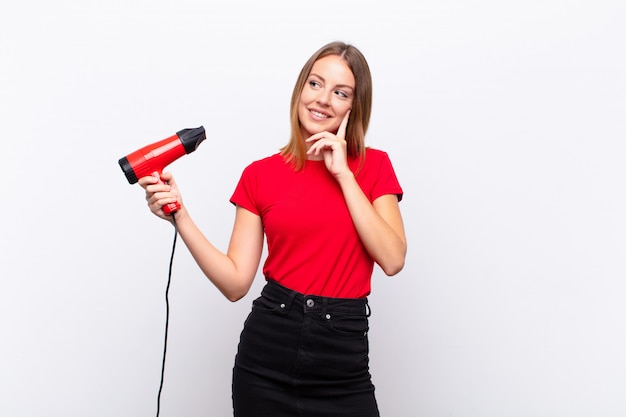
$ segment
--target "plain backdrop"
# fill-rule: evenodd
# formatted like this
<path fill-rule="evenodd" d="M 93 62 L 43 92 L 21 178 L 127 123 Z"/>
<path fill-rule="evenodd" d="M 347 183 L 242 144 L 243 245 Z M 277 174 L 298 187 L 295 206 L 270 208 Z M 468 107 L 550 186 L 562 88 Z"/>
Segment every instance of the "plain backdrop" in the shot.
<path fill-rule="evenodd" d="M 366 144 L 388 151 L 405 192 L 401 205 L 410 246 L 405 269 L 392 279 L 374 269 L 370 342 L 372 371 L 382 417 L 623 417 L 626 413 L 626 244 L 626 7 L 624 1 L 534 0 L 520 2 L 488 0 L 388 1 L 359 0 L 302 2 L 273 1 L 36 1 L 6 4 L 0 16 L 0 157 L 3 202 L 0 206 L 0 415 L 7 417 L 56 416 L 155 416 L 164 341 L 165 293 L 174 229 L 148 212 L 141 187 L 129 185 L 116 161 L 124 155 L 186 127 L 205 126 L 208 138 L 197 151 L 171 164 L 190 212 L 214 245 L 226 250 L 235 210 L 228 200 L 246 164 L 277 151 L 288 139 L 289 100 L 298 72 L 310 55 L 328 41 L 343 40 L 358 46 L 369 60 L 374 80 L 374 108 Z M 161 417 L 230 416 L 230 374 L 241 326 L 264 281 L 259 273 L 251 292 L 239 303 L 230 303 L 204 278 L 180 240 L 175 252 L 170 291 L 171 314 Z"/>

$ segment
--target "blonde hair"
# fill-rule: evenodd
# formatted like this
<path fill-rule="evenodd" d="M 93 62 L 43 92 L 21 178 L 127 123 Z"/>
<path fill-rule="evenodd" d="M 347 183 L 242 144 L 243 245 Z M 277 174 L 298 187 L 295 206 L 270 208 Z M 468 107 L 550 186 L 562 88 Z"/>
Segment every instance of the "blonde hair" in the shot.
<path fill-rule="evenodd" d="M 295 170 L 303 169 L 306 159 L 306 147 L 301 134 L 298 106 L 302 92 L 315 62 L 324 57 L 335 55 L 341 57 L 352 71 L 355 79 L 355 92 L 346 132 L 347 152 L 349 157 L 359 157 L 362 164 L 365 154 L 365 135 L 370 121 L 372 102 L 372 82 L 369 66 L 363 54 L 355 47 L 340 41 L 336 41 L 325 45 L 312 55 L 302 68 L 293 90 L 290 107 L 290 114 L 291 136 L 289 142 L 279 150 L 281 155 L 294 166 Z"/>

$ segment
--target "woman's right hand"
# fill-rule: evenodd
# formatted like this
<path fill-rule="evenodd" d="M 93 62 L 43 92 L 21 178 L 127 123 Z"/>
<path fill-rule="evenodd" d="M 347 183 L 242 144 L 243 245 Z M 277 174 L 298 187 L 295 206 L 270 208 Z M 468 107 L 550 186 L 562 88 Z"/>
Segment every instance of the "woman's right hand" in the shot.
<path fill-rule="evenodd" d="M 145 189 L 146 193 L 146 200 L 152 213 L 161 218 L 172 222 L 172 215 L 166 215 L 163 211 L 163 206 L 172 203 L 177 202 L 181 205 L 181 209 L 183 209 L 181 196 L 173 176 L 170 172 L 164 172 L 159 176 L 153 175 L 140 178 L 138 182 L 141 187 Z"/>

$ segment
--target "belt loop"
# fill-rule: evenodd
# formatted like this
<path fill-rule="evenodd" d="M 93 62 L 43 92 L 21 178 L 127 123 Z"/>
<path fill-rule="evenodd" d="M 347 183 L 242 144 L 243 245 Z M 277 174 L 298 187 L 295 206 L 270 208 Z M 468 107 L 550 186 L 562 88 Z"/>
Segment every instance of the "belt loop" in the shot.
<path fill-rule="evenodd" d="M 285 306 L 283 310 L 287 313 L 290 311 L 292 305 L 297 293 L 296 291 L 291 290 L 287 299 L 285 303 Z"/>
<path fill-rule="evenodd" d="M 325 317 L 328 309 L 327 310 L 328 304 L 328 298 L 324 297 L 322 298 L 321 299 L 322 303 L 322 307 L 320 316 L 323 317 Z"/>
<path fill-rule="evenodd" d="M 365 305 L 366 317 L 370 317 L 372 312 L 370 307 L 369 304 L 368 300 L 366 298 Z"/>

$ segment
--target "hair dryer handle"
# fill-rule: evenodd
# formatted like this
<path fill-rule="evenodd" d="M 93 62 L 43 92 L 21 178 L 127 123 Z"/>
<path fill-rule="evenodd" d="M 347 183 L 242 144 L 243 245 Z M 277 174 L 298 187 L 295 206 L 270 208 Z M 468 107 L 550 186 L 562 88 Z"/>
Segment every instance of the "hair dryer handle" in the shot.
<path fill-rule="evenodd" d="M 179 203 L 177 202 L 173 202 L 175 203 L 170 203 L 162 207 L 163 212 L 167 215 L 171 215 L 175 212 L 179 210 L 181 207 Z"/>
<path fill-rule="evenodd" d="M 179 203 L 177 202 L 173 202 L 175 203 L 169 203 L 161 207 L 165 215 L 171 215 L 175 212 L 179 210 L 181 207 Z M 152 175 L 158 178 L 158 183 L 161 184 L 166 184 L 161 180 L 160 176 L 160 173 L 156 171 L 152 173 Z"/>

